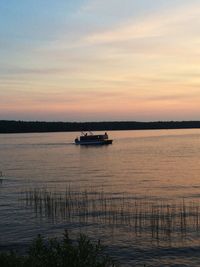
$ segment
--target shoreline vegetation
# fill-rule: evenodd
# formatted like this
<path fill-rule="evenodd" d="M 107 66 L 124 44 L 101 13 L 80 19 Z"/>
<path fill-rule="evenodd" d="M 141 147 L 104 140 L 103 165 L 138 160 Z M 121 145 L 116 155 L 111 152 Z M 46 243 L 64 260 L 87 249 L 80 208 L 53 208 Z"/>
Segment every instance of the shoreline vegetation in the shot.
<path fill-rule="evenodd" d="M 69 132 L 92 131 L 127 130 L 147 130 L 170 129 L 189 129 L 200 128 L 200 121 L 162 121 L 148 122 L 126 121 L 113 121 L 91 122 L 54 122 L 36 121 L 32 121 L 0 120 L 0 134 L 7 133 L 23 133 L 46 132 Z"/>
<path fill-rule="evenodd" d="M 131 233 L 137 235 L 151 236 L 152 239 L 159 241 L 166 239 L 171 241 L 175 239 L 179 236 L 183 241 L 190 233 L 200 234 L 200 202 L 189 201 L 182 199 L 177 202 L 166 200 L 146 198 L 140 199 L 133 195 L 124 193 L 120 194 L 107 193 L 103 191 L 85 190 L 73 190 L 69 185 L 64 192 L 57 192 L 53 190 L 41 189 L 31 189 L 21 192 L 20 202 L 26 206 L 31 208 L 37 218 L 47 218 L 54 222 L 60 219 L 63 221 L 84 223 L 85 224 L 97 224 L 111 227 L 113 229 L 121 226 L 128 227 Z"/>
<path fill-rule="evenodd" d="M 65 231 L 62 241 L 56 238 L 51 238 L 47 240 L 40 235 L 32 241 L 25 255 L 12 251 L 8 252 L 0 252 L 0 266 L 3 267 L 63 267 L 115 267 L 117 266 L 111 257 L 106 254 L 105 249 L 102 245 L 100 241 L 96 242 L 92 242 L 86 235 L 80 234 L 74 242 L 70 239 L 67 231 Z"/>

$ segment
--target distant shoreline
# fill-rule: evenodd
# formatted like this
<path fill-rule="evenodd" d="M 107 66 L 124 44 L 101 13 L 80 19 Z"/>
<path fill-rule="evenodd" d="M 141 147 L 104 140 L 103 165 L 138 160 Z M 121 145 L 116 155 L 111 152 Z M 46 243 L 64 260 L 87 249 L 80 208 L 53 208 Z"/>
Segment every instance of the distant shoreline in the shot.
<path fill-rule="evenodd" d="M 0 134 L 11 133 L 30 133 L 53 132 L 70 132 L 93 131 L 100 131 L 123 130 L 148 130 L 171 129 L 191 129 L 196 128 L 194 129 L 200 128 L 200 121 L 163 121 L 147 122 L 125 121 L 88 122 L 56 122 L 34 121 L 26 121 L 4 120 L 0 120 Z"/>

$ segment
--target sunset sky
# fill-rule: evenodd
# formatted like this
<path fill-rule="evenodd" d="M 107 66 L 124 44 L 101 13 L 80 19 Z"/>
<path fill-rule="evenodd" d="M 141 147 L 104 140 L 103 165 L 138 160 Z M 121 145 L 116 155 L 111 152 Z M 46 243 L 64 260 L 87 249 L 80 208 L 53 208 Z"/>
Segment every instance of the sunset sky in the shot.
<path fill-rule="evenodd" d="M 200 120 L 200 0 L 66 0 L 0 0 L 0 119 L 42 120 L 53 121 L 98 121 L 121 120 L 151 121 L 160 120 Z"/>

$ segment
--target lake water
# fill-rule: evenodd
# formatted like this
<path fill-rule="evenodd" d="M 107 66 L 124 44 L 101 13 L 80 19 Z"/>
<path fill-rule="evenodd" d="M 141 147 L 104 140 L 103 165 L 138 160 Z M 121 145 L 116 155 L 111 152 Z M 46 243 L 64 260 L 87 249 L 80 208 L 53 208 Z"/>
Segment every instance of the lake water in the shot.
<path fill-rule="evenodd" d="M 91 239 L 101 239 L 106 244 L 111 255 L 125 266 L 181 266 L 200 266 L 200 220 L 199 216 L 200 190 L 200 129 L 189 129 L 187 130 L 160 130 L 138 131 L 110 131 L 109 136 L 114 140 L 112 145 L 105 146 L 83 147 L 74 145 L 73 140 L 79 133 L 45 133 L 0 135 L 0 170 L 3 174 L 0 178 L 0 249 L 15 248 L 19 249 L 23 248 L 39 233 L 48 236 L 62 236 L 64 229 L 69 229 L 72 236 L 84 231 Z M 65 194 L 66 189 L 73 192 L 70 198 L 76 197 L 76 204 L 71 205 L 75 211 L 71 217 L 59 212 L 49 213 L 42 206 L 40 211 L 35 205 L 35 199 L 31 202 L 27 192 L 53 192 L 52 194 Z M 84 200 L 86 204 L 77 204 L 77 195 L 80 201 Z M 100 195 L 100 200 L 94 208 L 94 198 L 99 199 Z M 159 223 L 151 222 L 159 216 Z M 134 217 L 130 214 L 134 205 Z M 166 225 L 169 221 L 170 224 L 166 231 Z M 146 214 L 140 211 L 147 209 Z M 83 205 L 78 211 L 78 205 Z M 93 213 L 98 209 L 98 214 Z M 99 202 L 103 203 L 100 208 Z M 91 205 L 88 201 L 93 201 Z M 174 219 L 175 215 L 179 219 Z"/>

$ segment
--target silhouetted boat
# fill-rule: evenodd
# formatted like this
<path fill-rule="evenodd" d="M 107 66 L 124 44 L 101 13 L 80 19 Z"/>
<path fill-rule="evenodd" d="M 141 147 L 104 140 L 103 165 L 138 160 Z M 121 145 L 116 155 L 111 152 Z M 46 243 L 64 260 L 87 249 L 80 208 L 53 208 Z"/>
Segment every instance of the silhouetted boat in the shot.
<path fill-rule="evenodd" d="M 95 135 L 91 132 L 87 133 L 83 133 L 82 131 L 82 135 L 78 138 L 78 136 L 75 140 L 75 144 L 80 145 L 105 145 L 112 144 L 113 140 L 112 140 L 108 138 L 108 135 L 105 131 L 105 134 L 99 135 Z"/>

